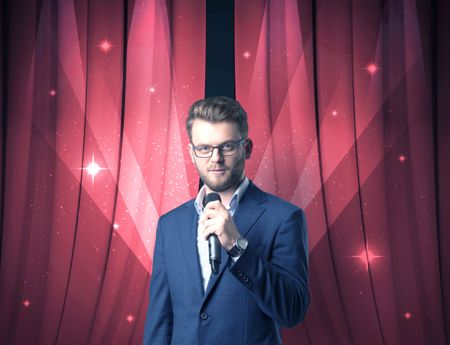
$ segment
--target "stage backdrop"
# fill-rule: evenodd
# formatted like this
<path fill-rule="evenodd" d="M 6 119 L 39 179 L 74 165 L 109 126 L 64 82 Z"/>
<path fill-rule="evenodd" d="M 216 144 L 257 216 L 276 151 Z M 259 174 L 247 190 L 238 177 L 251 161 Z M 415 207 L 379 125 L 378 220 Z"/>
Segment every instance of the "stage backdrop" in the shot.
<path fill-rule="evenodd" d="M 449 209 L 450 86 L 449 1 L 405 0 L 234 0 L 235 96 L 248 111 L 254 154 L 247 167 L 247 174 L 257 185 L 305 209 L 309 227 L 311 305 L 303 325 L 284 332 L 284 344 L 345 345 L 450 344 L 450 220 Z M 161 0 L 117 1 L 30 0 L 2 2 L 1 29 L 1 192 L 0 344 L 141 344 L 147 304 L 156 222 L 161 214 L 197 194 L 198 178 L 188 156 L 184 121 L 189 104 L 205 95 L 206 0 Z"/>

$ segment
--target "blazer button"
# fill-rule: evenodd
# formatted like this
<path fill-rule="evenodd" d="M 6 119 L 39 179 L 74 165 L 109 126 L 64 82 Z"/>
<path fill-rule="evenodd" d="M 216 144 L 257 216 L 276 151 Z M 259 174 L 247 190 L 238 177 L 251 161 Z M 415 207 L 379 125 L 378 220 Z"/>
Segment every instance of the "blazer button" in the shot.
<path fill-rule="evenodd" d="M 208 319 L 208 314 L 204 312 L 203 311 L 200 315 L 200 317 L 203 321 L 204 320 Z"/>

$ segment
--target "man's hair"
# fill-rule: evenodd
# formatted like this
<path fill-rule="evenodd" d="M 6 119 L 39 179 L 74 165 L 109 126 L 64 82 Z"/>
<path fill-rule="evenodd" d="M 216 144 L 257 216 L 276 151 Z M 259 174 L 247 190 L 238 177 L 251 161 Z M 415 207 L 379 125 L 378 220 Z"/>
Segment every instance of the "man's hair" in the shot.
<path fill-rule="evenodd" d="M 195 119 L 199 119 L 210 122 L 229 122 L 236 123 L 242 138 L 246 138 L 248 135 L 248 129 L 247 114 L 240 104 L 240 103 L 230 98 L 223 96 L 216 96 L 203 99 L 197 101 L 190 107 L 186 123 L 186 127 L 189 138 L 192 142 L 192 127 Z"/>

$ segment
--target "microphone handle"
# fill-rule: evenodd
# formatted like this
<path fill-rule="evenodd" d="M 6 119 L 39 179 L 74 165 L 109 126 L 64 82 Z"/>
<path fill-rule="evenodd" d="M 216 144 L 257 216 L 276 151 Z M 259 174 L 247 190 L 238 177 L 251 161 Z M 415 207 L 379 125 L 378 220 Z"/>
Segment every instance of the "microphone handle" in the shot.
<path fill-rule="evenodd" d="M 208 237 L 209 253 L 209 259 L 211 267 L 211 271 L 215 274 L 217 274 L 218 273 L 221 261 L 221 246 L 218 237 L 214 234 L 213 234 Z"/>

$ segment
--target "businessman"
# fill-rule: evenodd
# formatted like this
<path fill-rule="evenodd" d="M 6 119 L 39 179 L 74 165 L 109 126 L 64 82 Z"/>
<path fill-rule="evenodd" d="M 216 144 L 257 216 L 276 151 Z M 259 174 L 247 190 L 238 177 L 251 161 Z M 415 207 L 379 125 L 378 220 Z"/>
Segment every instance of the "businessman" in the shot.
<path fill-rule="evenodd" d="M 190 141 L 189 148 L 190 156 L 204 184 L 195 199 L 191 200 L 160 217 L 157 230 L 150 287 L 150 297 L 144 335 L 144 345 L 165 344 L 193 344 L 216 345 L 250 344 L 267 345 L 281 344 L 281 327 L 293 327 L 303 320 L 309 303 L 308 280 L 308 257 L 306 223 L 303 211 L 294 205 L 259 189 L 246 176 L 244 170 L 245 160 L 250 158 L 253 145 L 248 135 L 247 114 L 238 102 L 226 97 L 212 97 L 195 102 L 189 110 L 186 126 Z M 220 265 L 215 273 L 209 258 L 209 240 L 214 234 L 219 241 Z M 221 198 L 204 204 L 205 196 L 214 192 Z"/>

